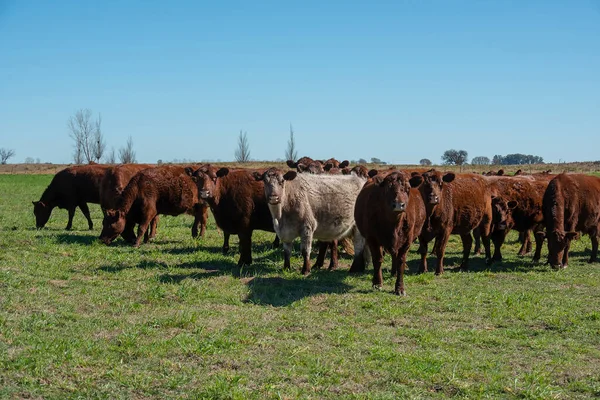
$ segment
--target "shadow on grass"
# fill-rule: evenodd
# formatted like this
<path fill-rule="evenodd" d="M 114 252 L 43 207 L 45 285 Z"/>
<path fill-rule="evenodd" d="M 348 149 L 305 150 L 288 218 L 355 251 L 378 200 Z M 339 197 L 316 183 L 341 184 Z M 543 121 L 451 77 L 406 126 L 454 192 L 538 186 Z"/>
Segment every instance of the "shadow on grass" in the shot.
<path fill-rule="evenodd" d="M 55 238 L 57 243 L 77 244 L 86 245 L 90 245 L 95 242 L 99 241 L 98 236 L 94 235 L 85 235 L 73 233 L 68 233 L 68 231 L 65 233 L 56 234 Z"/>
<path fill-rule="evenodd" d="M 322 294 L 340 294 L 348 291 L 353 287 L 343 282 L 347 275 L 347 271 L 318 271 L 313 273 L 308 277 L 287 278 L 277 277 L 260 277 L 250 278 L 247 284 L 250 292 L 244 302 L 260 305 L 267 305 L 277 307 L 284 307 L 304 298 Z"/>
<path fill-rule="evenodd" d="M 207 278 L 225 275 L 228 273 L 222 270 L 205 270 L 207 271 L 187 274 L 164 274 L 158 277 L 158 279 L 161 283 L 172 284 L 177 284 L 182 282 L 183 280 L 188 279 L 202 280 Z"/>

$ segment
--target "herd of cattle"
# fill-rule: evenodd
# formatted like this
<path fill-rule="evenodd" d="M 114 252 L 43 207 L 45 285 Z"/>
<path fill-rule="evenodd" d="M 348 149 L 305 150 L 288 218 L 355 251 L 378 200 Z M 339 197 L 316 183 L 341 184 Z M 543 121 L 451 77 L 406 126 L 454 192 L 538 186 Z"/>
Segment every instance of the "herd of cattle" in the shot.
<path fill-rule="evenodd" d="M 335 160 L 319 161 L 304 157 L 296 162 L 288 161 L 289 170 L 274 168 L 255 170 L 240 168 L 218 168 L 209 164 L 182 166 L 158 166 L 135 164 L 111 166 L 97 164 L 69 167 L 57 173 L 38 201 L 33 202 L 37 228 L 44 228 L 54 207 L 67 209 L 69 217 L 66 229 L 71 229 L 75 209 L 79 207 L 93 228 L 87 203 L 99 203 L 105 215 L 100 239 L 108 245 L 119 236 L 136 246 L 155 237 L 159 215 L 193 214 L 192 236 L 204 236 L 209 207 L 217 225 L 224 233 L 223 253 L 229 251 L 229 235 L 239 235 L 240 265 L 252 263 L 252 231 L 257 230 L 275 232 L 274 248 L 283 243 L 285 268 L 290 268 L 290 256 L 293 240 L 300 236 L 303 261 L 302 273 L 309 274 L 312 240 L 317 239 L 319 251 L 315 267 L 322 267 L 328 248 L 331 255 L 330 270 L 338 265 L 338 241 L 347 246 L 352 237 L 354 258 L 349 272 L 362 272 L 371 259 L 374 267 L 373 286 L 382 287 L 381 266 L 385 250 L 392 257 L 392 273 L 396 276 L 395 293 L 405 295 L 404 272 L 409 246 L 418 239 L 421 272 L 427 272 L 428 243 L 434 240 L 433 251 L 437 259 L 435 273 L 442 274 L 445 250 L 451 233 L 460 235 L 463 246 L 462 270 L 467 270 L 474 238 L 476 253 L 483 246 L 487 263 L 502 260 L 501 247 L 511 228 L 519 232 L 522 245 L 519 255 L 532 251 L 531 233 L 535 239 L 534 261 L 540 261 L 543 241 L 548 240 L 548 262 L 555 268 L 566 268 L 571 241 L 581 234 L 589 234 L 592 245 L 590 263 L 597 260 L 600 231 L 600 178 L 582 174 L 548 173 L 504 175 L 502 171 L 485 174 L 443 172 L 431 169 L 395 170 L 369 170 L 361 165 L 349 168 L 348 163 Z"/>

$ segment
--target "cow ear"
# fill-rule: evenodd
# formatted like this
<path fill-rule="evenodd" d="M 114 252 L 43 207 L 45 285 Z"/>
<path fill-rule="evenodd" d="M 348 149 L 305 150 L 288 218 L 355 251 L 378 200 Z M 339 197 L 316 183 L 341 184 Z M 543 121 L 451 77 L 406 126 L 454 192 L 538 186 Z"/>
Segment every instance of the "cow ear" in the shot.
<path fill-rule="evenodd" d="M 326 165 L 325 163 L 324 169 L 325 171 L 329 171 L 330 170 L 334 167 L 332 163 L 327 163 Z"/>
<path fill-rule="evenodd" d="M 255 171 L 252 174 L 252 175 L 256 181 L 260 181 L 264 179 L 263 178 L 264 174 L 260 174 L 259 172 Z"/>
<path fill-rule="evenodd" d="M 230 171 L 229 170 L 227 167 L 222 167 L 224 168 L 219 169 L 216 174 L 216 177 L 220 178 L 228 175 Z"/>
<path fill-rule="evenodd" d="M 456 176 L 453 172 L 448 172 L 450 173 L 446 173 L 442 178 L 443 181 L 448 183 L 453 181 L 454 180 Z"/>
<path fill-rule="evenodd" d="M 343 168 L 342 167 L 341 171 L 343 175 L 349 175 L 351 173 L 351 169 L 350 169 L 347 167 Z"/>
<path fill-rule="evenodd" d="M 379 172 L 375 169 L 370 169 L 372 170 L 368 171 L 368 177 L 372 178 L 375 177 L 378 173 Z"/>
<path fill-rule="evenodd" d="M 296 163 L 292 160 L 287 160 L 286 164 L 287 164 L 288 167 L 293 169 L 297 167 L 297 163 Z"/>
<path fill-rule="evenodd" d="M 284 180 L 289 181 L 290 181 L 296 178 L 297 176 L 297 172 L 295 171 L 287 171 L 283 176 Z"/>
<path fill-rule="evenodd" d="M 502 176 L 504 175 L 504 171 L 505 170 L 502 169 L 498 170 L 497 174 L 498 176 Z"/>
<path fill-rule="evenodd" d="M 522 174 L 522 170 L 520 169 L 519 169 L 515 172 L 514 176 L 518 176 Z"/>
<path fill-rule="evenodd" d="M 508 208 L 512 210 L 513 209 L 517 207 L 518 203 L 517 201 L 512 200 L 507 203 Z"/>
<path fill-rule="evenodd" d="M 565 238 L 569 240 L 577 240 L 579 237 L 579 233 L 574 231 L 570 231 L 565 233 Z"/>
<path fill-rule="evenodd" d="M 340 163 L 339 168 L 345 168 L 349 166 L 349 161 L 347 160 L 345 160 Z"/>
<path fill-rule="evenodd" d="M 423 180 L 423 177 L 419 175 L 415 175 L 409 179 L 410 186 L 413 188 L 417 188 L 418 187 L 422 184 Z"/>
<path fill-rule="evenodd" d="M 185 172 L 188 176 L 192 176 L 194 172 L 193 168 L 189 167 L 187 167 L 185 168 Z"/>

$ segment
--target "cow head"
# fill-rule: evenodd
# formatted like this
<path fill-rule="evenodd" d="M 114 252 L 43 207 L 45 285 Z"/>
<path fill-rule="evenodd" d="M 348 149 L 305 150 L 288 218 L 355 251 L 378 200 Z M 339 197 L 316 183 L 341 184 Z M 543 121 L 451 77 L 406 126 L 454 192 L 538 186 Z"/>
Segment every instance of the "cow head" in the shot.
<path fill-rule="evenodd" d="M 103 221 L 103 228 L 99 238 L 102 242 L 108 245 L 113 241 L 125 230 L 126 220 L 126 215 L 124 211 L 118 210 L 112 210 L 110 209 L 106 211 Z"/>
<path fill-rule="evenodd" d="M 405 212 L 407 207 L 411 188 L 418 188 L 424 180 L 421 176 L 410 176 L 400 171 L 396 171 L 386 175 L 378 184 L 383 191 L 384 197 L 393 212 L 397 213 L 401 213 Z"/>
<path fill-rule="evenodd" d="M 494 230 L 505 230 L 512 227 L 514 223 L 512 216 L 512 211 L 517 207 L 518 203 L 512 200 L 507 202 L 506 200 L 500 197 L 492 196 L 492 225 L 494 226 Z"/>
<path fill-rule="evenodd" d="M 289 171 L 284 174 L 283 171 L 276 168 L 270 168 L 262 174 L 254 172 L 254 176 L 257 181 L 263 180 L 265 196 L 269 205 L 272 206 L 280 205 L 285 197 L 285 185 L 286 181 L 290 181 L 296 178 L 298 172 L 294 171 Z"/>
<path fill-rule="evenodd" d="M 341 169 L 343 175 L 349 175 L 353 174 L 359 177 L 367 179 L 369 178 L 369 172 L 367 168 L 363 165 L 358 165 L 352 168 L 346 167 L 345 167 Z"/>
<path fill-rule="evenodd" d="M 321 174 L 325 172 L 325 170 L 322 163 L 318 161 L 312 161 L 314 162 L 306 163 L 308 164 L 298 162 L 296 168 L 298 172 L 302 173 Z"/>
<path fill-rule="evenodd" d="M 207 201 L 214 198 L 216 191 L 217 179 L 229 174 L 229 169 L 225 167 L 218 170 L 210 165 L 205 165 L 195 171 L 192 175 L 192 179 L 197 185 L 199 198 L 205 201 Z"/>
<path fill-rule="evenodd" d="M 442 197 L 442 191 L 444 184 L 452 182 L 455 178 L 455 173 L 450 172 L 443 174 L 439 171 L 432 170 L 422 174 L 423 179 L 423 183 L 420 188 L 426 205 L 434 206 L 438 204 Z"/>
<path fill-rule="evenodd" d="M 546 237 L 548 241 L 548 261 L 551 266 L 555 268 L 559 268 L 564 265 L 562 265 L 563 256 L 567 246 L 571 241 L 578 238 L 579 234 L 573 231 L 569 232 L 554 230 L 546 233 Z"/>
<path fill-rule="evenodd" d="M 52 207 L 50 207 L 41 201 L 33 201 L 32 203 L 34 207 L 34 215 L 36 219 L 36 228 L 39 229 L 43 228 L 48 221 L 50 217 L 52 211 Z"/>

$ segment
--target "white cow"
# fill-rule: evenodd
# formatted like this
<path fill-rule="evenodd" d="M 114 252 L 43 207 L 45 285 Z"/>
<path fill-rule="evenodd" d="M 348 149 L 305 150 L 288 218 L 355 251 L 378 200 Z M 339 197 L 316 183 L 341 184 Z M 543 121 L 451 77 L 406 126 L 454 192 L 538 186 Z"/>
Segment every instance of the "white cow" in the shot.
<path fill-rule="evenodd" d="M 304 259 L 302 273 L 306 275 L 310 272 L 309 258 L 313 239 L 329 242 L 354 234 L 355 253 L 361 254 L 364 246 L 364 240 L 355 227 L 354 214 L 354 208 L 357 196 L 367 179 L 354 175 L 325 175 L 299 174 L 295 171 L 284 172 L 276 168 L 271 168 L 262 174 L 255 172 L 255 178 L 264 182 L 265 194 L 273 220 L 274 229 L 283 244 L 284 252 L 284 268 L 290 268 L 290 257 L 293 239 L 301 237 L 302 254 Z"/>

